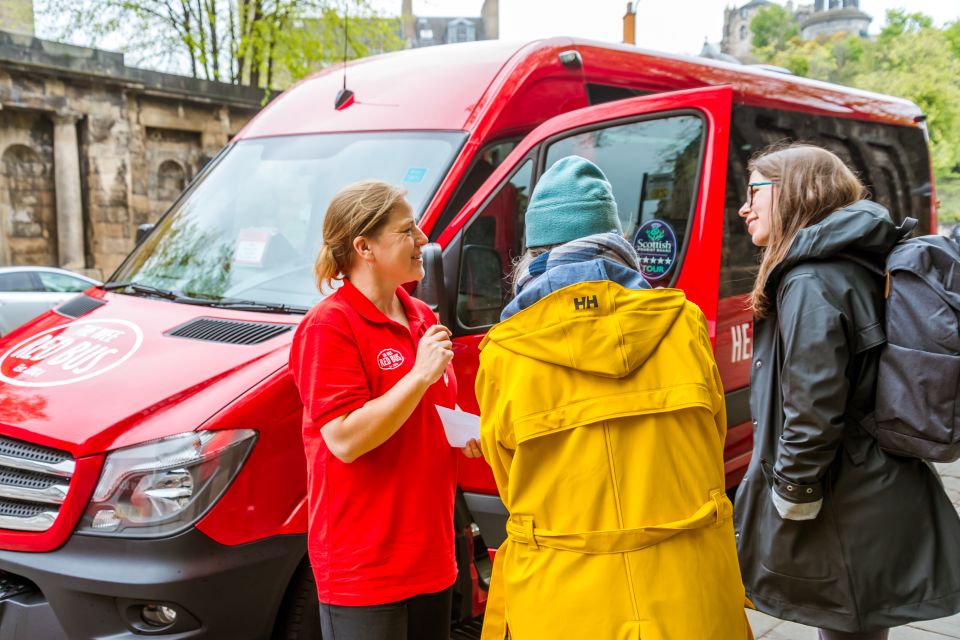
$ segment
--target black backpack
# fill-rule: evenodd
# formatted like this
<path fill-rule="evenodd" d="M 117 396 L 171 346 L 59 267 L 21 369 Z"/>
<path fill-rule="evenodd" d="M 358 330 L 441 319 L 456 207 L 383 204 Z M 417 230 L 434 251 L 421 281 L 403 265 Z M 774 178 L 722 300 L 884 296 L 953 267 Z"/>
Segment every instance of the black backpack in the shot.
<path fill-rule="evenodd" d="M 875 412 L 862 423 L 885 451 L 898 455 L 920 458 L 936 462 L 950 462 L 960 458 L 960 245 L 944 236 L 930 235 L 898 241 L 886 260 L 886 344 L 882 347 L 877 382 Z M 917 221 L 908 217 L 900 228 L 902 239 L 915 228 Z"/>

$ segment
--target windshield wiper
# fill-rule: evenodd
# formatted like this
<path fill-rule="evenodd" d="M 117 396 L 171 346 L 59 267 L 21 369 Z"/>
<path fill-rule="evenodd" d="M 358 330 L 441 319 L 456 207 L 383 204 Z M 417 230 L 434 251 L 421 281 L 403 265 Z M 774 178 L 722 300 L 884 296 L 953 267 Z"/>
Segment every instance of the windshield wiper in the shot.
<path fill-rule="evenodd" d="M 257 311 L 291 314 L 298 314 L 302 315 L 308 312 L 310 308 L 279 303 L 270 303 L 239 299 L 230 298 L 216 299 L 196 299 L 202 303 L 211 307 L 222 308 L 226 308 L 238 310 Z"/>
<path fill-rule="evenodd" d="M 143 295 L 150 295 L 170 300 L 175 300 L 180 301 L 182 297 L 174 292 L 156 287 L 134 282 L 108 282 L 99 287 L 105 291 L 112 291 L 120 289 L 128 288 L 137 293 Z"/>
<path fill-rule="evenodd" d="M 259 302 L 251 300 L 228 298 L 207 298 L 184 295 L 160 288 L 134 282 L 109 282 L 99 287 L 106 291 L 110 291 L 127 288 L 136 293 L 142 295 L 154 296 L 181 303 L 218 308 L 302 315 L 308 312 L 310 308 L 274 303 Z"/>

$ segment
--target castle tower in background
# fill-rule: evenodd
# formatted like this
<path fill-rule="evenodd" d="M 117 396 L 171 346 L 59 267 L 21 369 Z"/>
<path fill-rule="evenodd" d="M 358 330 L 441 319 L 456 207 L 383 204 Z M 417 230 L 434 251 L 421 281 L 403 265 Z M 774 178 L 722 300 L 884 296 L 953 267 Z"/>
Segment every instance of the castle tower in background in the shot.
<path fill-rule="evenodd" d="M 859 0 L 816 0 L 811 4 L 794 4 L 793 0 L 788 0 L 783 6 L 792 16 L 799 28 L 801 37 L 806 40 L 814 39 L 839 33 L 846 33 L 867 37 L 868 28 L 872 18 L 859 9 Z M 768 0 L 753 0 L 739 7 L 729 7 L 724 10 L 724 27 L 720 48 L 721 54 L 730 55 L 743 62 L 753 62 L 751 22 L 758 12 L 765 7 L 774 4 Z M 712 51 L 715 46 L 707 43 L 704 48 L 705 52 Z M 712 54 L 705 57 L 720 57 Z"/>
<path fill-rule="evenodd" d="M 800 21 L 801 35 L 803 39 L 813 39 L 821 36 L 839 33 L 847 33 L 866 37 L 871 17 L 859 9 L 859 0 L 815 0 L 813 11 L 804 19 Z"/>
<path fill-rule="evenodd" d="M 35 31 L 34 14 L 33 4 L 32 0 L 0 0 L 0 29 L 6 31 L 30 35 L 34 35 Z"/>
<path fill-rule="evenodd" d="M 760 9 L 771 4 L 768 0 L 752 0 L 739 8 L 733 7 L 724 9 L 724 26 L 721 44 L 721 52 L 743 61 L 752 60 L 752 34 L 750 30 L 750 23 Z"/>

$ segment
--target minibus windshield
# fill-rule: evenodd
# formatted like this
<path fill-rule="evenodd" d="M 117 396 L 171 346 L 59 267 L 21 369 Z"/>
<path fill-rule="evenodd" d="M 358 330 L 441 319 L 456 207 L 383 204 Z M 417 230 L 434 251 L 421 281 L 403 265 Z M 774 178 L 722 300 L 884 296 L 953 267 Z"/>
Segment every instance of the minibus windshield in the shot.
<path fill-rule="evenodd" d="M 373 132 L 290 136 L 243 140 L 231 146 L 217 159 L 216 164 L 196 181 L 111 279 L 113 283 L 135 283 L 139 288 L 110 287 L 141 296 L 148 290 L 168 292 L 164 297 L 194 301 L 241 301 L 251 309 L 257 305 L 308 308 L 330 291 L 317 292 L 312 269 L 322 238 L 323 219 L 331 199 L 343 187 L 358 180 L 380 179 L 405 188 L 415 216 L 419 219 L 467 136 L 462 132 Z"/>

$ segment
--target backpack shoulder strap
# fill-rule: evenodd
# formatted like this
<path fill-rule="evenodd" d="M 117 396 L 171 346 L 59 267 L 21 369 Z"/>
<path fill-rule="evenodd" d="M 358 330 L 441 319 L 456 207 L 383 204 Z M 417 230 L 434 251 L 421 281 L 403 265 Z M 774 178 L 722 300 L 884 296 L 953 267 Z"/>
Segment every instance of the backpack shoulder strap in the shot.
<path fill-rule="evenodd" d="M 889 297 L 889 290 L 890 286 L 889 275 L 885 266 L 875 255 L 862 254 L 854 250 L 839 252 L 836 257 L 855 263 L 873 273 L 886 279 L 885 290 L 885 297 Z M 915 230 L 918 225 L 918 220 L 911 217 L 906 217 L 900 226 L 897 227 L 897 244 L 905 239 Z"/>

